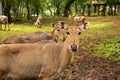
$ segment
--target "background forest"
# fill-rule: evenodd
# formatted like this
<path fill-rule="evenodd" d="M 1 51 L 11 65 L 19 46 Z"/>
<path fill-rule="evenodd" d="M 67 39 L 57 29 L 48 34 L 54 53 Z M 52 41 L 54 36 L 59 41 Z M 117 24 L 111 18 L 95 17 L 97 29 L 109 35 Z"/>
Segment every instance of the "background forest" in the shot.
<path fill-rule="evenodd" d="M 120 0 L 2 0 L 2 4 L 3 14 L 7 15 L 9 17 L 9 21 L 12 21 L 12 19 L 17 19 L 21 18 L 19 19 L 25 18 L 23 19 L 28 19 L 28 20 L 32 18 L 32 17 L 36 17 L 40 15 L 45 17 L 46 16 L 55 16 L 53 17 L 58 16 L 58 17 L 62 16 L 67 17 L 69 15 L 79 15 L 92 16 L 96 16 L 100 15 L 104 16 L 109 15 L 118 15 L 120 12 Z"/>

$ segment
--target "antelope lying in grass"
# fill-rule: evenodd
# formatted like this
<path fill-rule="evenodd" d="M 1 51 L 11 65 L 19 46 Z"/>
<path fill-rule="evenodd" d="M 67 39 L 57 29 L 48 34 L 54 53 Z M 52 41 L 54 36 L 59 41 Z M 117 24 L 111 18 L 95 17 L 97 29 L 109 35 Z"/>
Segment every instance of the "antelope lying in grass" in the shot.
<path fill-rule="evenodd" d="M 4 78 L 6 80 L 17 80 L 38 79 L 39 77 L 39 80 L 53 80 L 59 78 L 62 73 L 63 73 L 67 66 L 69 64 L 73 53 L 77 52 L 77 51 L 79 47 L 79 40 L 81 31 L 82 31 L 80 27 L 76 26 L 70 26 L 72 27 L 68 27 L 66 31 L 67 35 L 67 37 L 63 44 L 54 43 L 56 42 L 45 40 L 47 41 L 40 41 L 39 43 L 17 44 L 6 44 L 0 45 L 0 70 L 1 76 L 0 78 Z M 88 23 L 86 23 L 81 26 L 88 26 Z"/>
<path fill-rule="evenodd" d="M 16 36 L 13 36 L 6 39 L 1 43 L 5 44 L 9 44 L 22 43 L 32 43 L 37 42 L 43 40 L 52 40 L 56 42 L 60 41 L 64 41 L 65 40 L 65 36 L 63 31 L 60 26 L 52 25 L 53 29 L 54 28 L 51 34 L 48 34 L 44 32 L 37 32 L 29 34 L 24 34 Z"/>
<path fill-rule="evenodd" d="M 36 28 L 41 28 L 42 24 L 42 19 L 44 19 L 40 16 L 39 16 L 34 24 Z"/>
<path fill-rule="evenodd" d="M 70 16 L 69 14 L 69 20 L 72 20 L 72 18 L 75 22 L 78 27 L 79 25 L 85 23 L 86 18 L 83 16 Z"/>
<path fill-rule="evenodd" d="M 0 17 L 0 30 L 2 30 L 2 25 L 3 24 L 5 24 L 5 28 L 3 30 L 7 30 L 6 29 L 7 26 L 9 31 L 10 29 L 8 22 L 8 17 L 3 15 L 1 16 Z"/>
<path fill-rule="evenodd" d="M 74 22 L 75 21 L 77 26 L 81 25 L 79 24 L 82 23 L 82 24 L 85 23 L 86 18 L 83 16 L 75 16 L 74 18 Z"/>

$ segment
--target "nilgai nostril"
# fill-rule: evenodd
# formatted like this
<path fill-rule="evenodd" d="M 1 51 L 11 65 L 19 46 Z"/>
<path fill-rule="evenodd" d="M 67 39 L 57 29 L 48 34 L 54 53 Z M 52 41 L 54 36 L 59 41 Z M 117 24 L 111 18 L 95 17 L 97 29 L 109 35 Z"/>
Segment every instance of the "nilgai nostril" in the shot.
<path fill-rule="evenodd" d="M 77 51 L 77 45 L 76 44 L 72 44 L 71 46 L 71 50 L 74 52 Z"/>
<path fill-rule="evenodd" d="M 65 39 L 67 38 L 63 37 L 63 41 L 67 40 Z"/>

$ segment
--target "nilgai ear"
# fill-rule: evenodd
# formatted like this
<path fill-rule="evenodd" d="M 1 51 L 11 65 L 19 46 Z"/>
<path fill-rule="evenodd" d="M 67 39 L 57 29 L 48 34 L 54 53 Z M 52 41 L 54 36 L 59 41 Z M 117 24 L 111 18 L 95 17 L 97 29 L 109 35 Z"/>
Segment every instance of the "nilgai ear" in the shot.
<path fill-rule="evenodd" d="M 58 25 L 59 25 L 61 29 L 64 29 L 64 25 L 65 25 L 64 21 L 58 21 Z"/>
<path fill-rule="evenodd" d="M 80 27 L 80 30 L 84 31 L 89 27 L 90 23 L 91 22 L 87 22 L 83 23 Z"/>
<path fill-rule="evenodd" d="M 65 23 L 63 22 L 61 22 L 61 28 L 64 29 L 65 27 Z"/>
<path fill-rule="evenodd" d="M 68 24 L 64 24 L 64 30 L 68 30 Z"/>

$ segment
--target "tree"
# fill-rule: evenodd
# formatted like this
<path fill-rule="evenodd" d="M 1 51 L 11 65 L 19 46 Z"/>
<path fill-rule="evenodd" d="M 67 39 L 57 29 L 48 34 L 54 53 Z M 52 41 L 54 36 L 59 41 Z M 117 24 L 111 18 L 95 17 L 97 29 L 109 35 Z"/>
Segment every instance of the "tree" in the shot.
<path fill-rule="evenodd" d="M 3 11 L 4 15 L 8 16 L 8 21 L 11 22 L 11 16 L 10 12 L 11 8 L 11 0 L 2 0 L 3 7 L 2 5 L 3 9 Z"/>
<path fill-rule="evenodd" d="M 76 0 L 68 0 L 65 6 L 64 12 L 64 16 L 67 17 L 69 13 L 68 12 L 70 9 L 71 4 Z"/>

